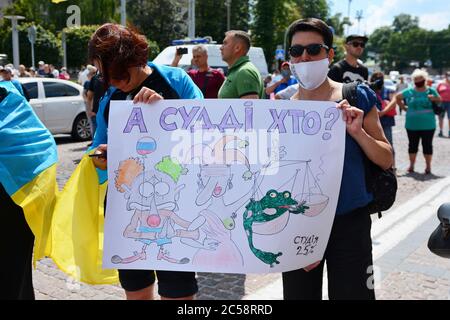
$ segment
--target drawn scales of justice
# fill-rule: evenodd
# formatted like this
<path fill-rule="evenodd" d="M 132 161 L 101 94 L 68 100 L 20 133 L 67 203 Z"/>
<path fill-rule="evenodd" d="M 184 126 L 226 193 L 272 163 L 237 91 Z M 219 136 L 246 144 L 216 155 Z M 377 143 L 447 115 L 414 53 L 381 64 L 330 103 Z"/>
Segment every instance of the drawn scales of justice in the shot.
<path fill-rule="evenodd" d="M 257 199 L 261 199 L 267 190 L 274 189 L 280 192 L 287 191 L 291 193 L 293 199 L 300 203 L 303 203 L 307 208 L 303 215 L 309 217 L 314 217 L 320 214 L 327 206 L 329 202 L 329 197 L 323 193 L 317 179 L 312 172 L 310 164 L 312 160 L 281 160 L 283 159 L 270 162 L 261 168 L 260 173 L 254 183 L 254 190 L 253 197 Z M 284 214 L 273 220 L 265 222 L 255 222 L 253 225 L 253 233 L 263 235 L 269 235 L 278 233 L 285 228 L 289 221 L 290 214 Z M 282 173 L 286 171 L 292 172 L 288 177 L 287 182 L 285 178 L 277 185 L 273 184 L 274 178 L 270 184 L 265 183 L 265 177 Z"/>

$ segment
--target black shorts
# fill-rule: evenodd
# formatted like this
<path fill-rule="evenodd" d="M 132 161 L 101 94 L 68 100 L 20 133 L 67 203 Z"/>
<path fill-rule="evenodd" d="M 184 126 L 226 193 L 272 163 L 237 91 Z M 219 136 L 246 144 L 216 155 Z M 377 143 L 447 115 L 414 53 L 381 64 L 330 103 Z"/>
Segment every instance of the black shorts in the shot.
<path fill-rule="evenodd" d="M 159 295 L 168 298 L 180 298 L 190 296 L 196 294 L 198 291 L 197 281 L 194 272 L 168 271 L 138 270 L 129 270 L 119 269 L 119 279 L 122 286 L 126 291 L 138 291 L 146 288 L 155 283 L 155 272 L 158 279 L 158 291 Z"/>
<path fill-rule="evenodd" d="M 435 130 L 408 130 L 407 128 L 407 133 L 409 142 L 409 146 L 408 151 L 410 154 L 414 154 L 418 152 L 418 148 L 420 140 L 422 140 L 422 147 L 424 155 L 433 155 L 433 148 L 432 143 L 434 135 Z"/>

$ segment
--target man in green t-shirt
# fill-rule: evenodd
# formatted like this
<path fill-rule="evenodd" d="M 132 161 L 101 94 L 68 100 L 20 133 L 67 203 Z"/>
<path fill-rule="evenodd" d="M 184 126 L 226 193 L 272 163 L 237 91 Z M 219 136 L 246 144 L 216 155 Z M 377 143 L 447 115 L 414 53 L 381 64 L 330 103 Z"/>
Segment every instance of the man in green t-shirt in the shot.
<path fill-rule="evenodd" d="M 256 99 L 263 98 L 264 94 L 264 88 L 262 79 L 258 70 L 249 60 L 248 54 L 251 44 L 249 35 L 243 31 L 232 30 L 225 33 L 225 37 L 221 49 L 222 58 L 228 65 L 228 74 L 227 78 L 221 87 L 218 96 L 221 99 L 231 98 L 252 99 Z"/>

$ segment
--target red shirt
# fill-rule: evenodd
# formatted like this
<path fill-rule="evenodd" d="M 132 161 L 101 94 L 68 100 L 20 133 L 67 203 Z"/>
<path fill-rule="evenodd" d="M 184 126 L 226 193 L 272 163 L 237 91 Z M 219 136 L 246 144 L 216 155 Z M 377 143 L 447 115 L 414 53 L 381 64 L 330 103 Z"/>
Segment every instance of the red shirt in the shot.
<path fill-rule="evenodd" d="M 194 82 L 200 89 L 202 91 L 205 98 L 215 99 L 218 98 L 218 94 L 219 90 L 223 83 L 225 79 L 224 75 L 219 70 L 215 69 L 209 68 L 209 70 L 205 72 L 201 72 L 198 70 L 189 70 L 188 73 Z M 205 82 L 207 78 L 207 82 Z"/>
<path fill-rule="evenodd" d="M 443 82 L 444 83 L 440 83 L 437 87 L 437 90 L 442 99 L 443 102 L 450 102 L 450 84 Z"/>

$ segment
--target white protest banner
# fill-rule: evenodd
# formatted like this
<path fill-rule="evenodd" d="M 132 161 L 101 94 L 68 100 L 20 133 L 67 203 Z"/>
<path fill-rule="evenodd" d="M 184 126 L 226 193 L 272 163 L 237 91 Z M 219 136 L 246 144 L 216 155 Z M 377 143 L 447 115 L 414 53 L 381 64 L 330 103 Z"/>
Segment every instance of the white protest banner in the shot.
<path fill-rule="evenodd" d="M 337 204 L 343 167 L 345 143 L 345 124 L 335 102 L 256 100 L 234 100 L 168 100 L 149 105 L 134 104 L 130 101 L 111 101 L 108 138 L 108 177 L 109 181 L 105 229 L 103 267 L 121 269 L 144 269 L 242 273 L 279 272 L 301 268 L 322 259 L 328 240 Z"/>

